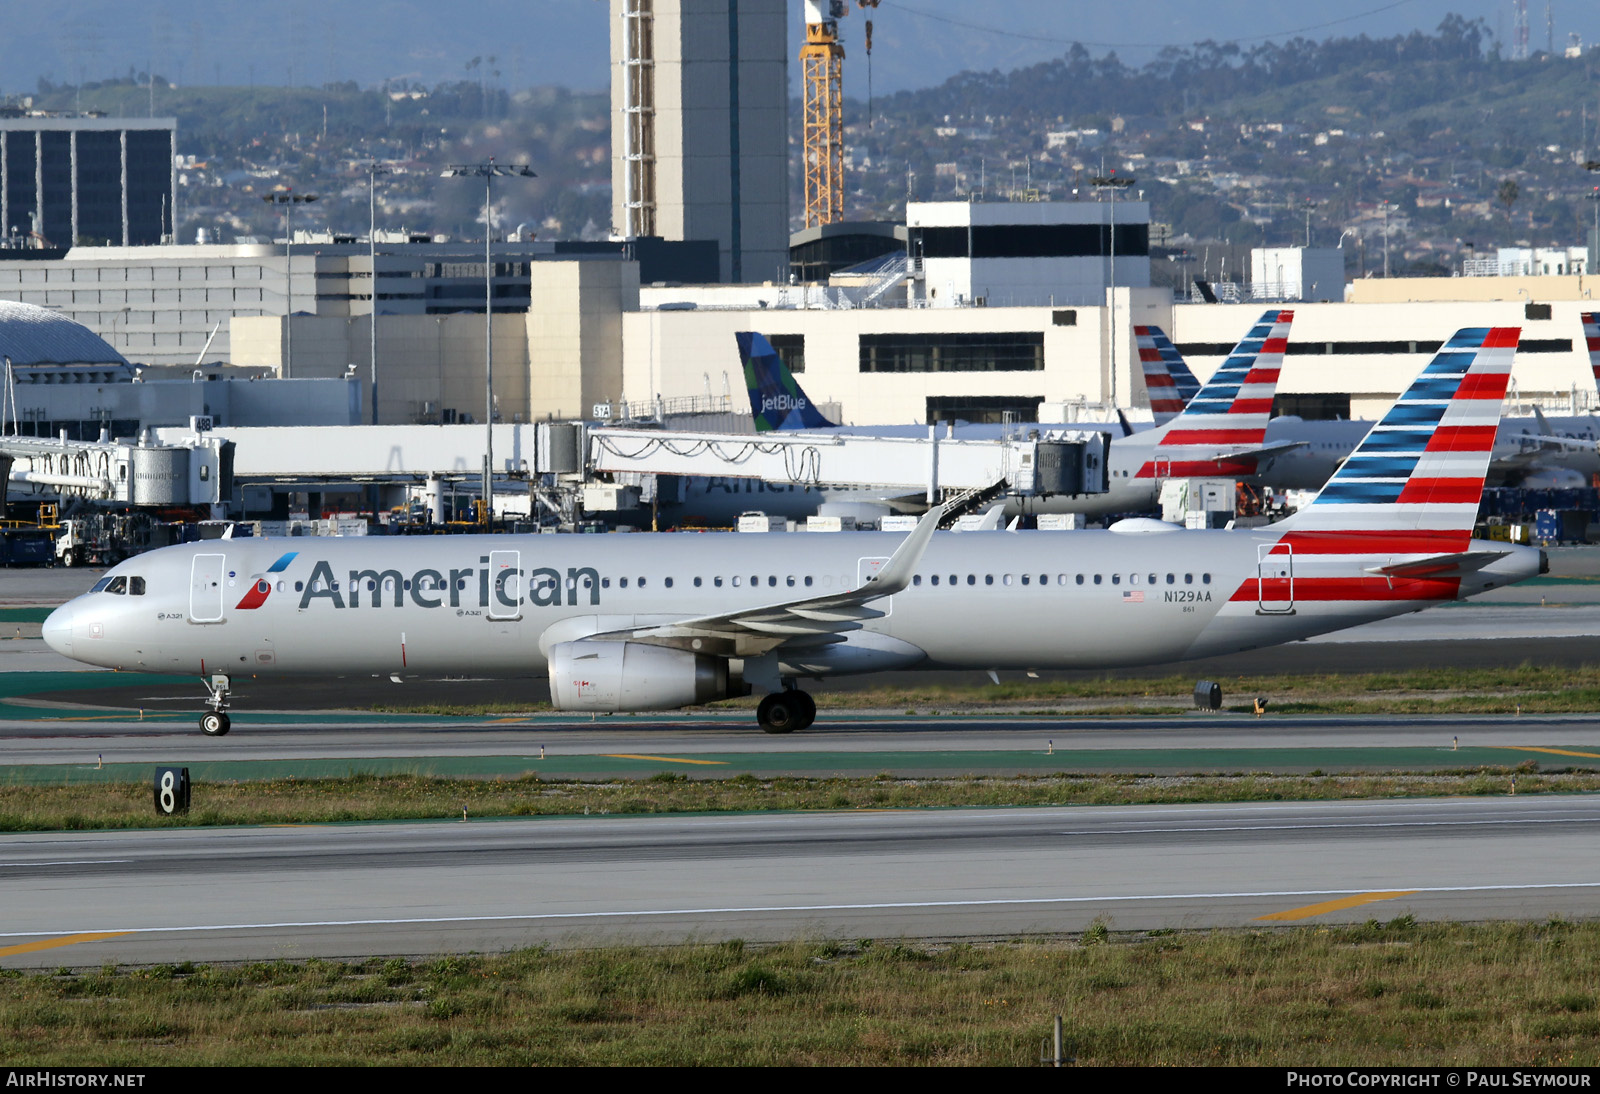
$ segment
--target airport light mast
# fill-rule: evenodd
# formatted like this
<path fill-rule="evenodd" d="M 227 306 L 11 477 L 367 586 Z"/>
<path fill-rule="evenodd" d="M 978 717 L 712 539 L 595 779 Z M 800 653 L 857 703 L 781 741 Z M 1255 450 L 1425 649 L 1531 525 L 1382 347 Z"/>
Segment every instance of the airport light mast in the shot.
<path fill-rule="evenodd" d="M 495 176 L 537 177 L 527 164 L 499 164 L 492 158 L 482 163 L 449 165 L 439 177 L 481 177 L 485 183 L 484 217 L 485 229 L 485 275 L 486 441 L 482 483 L 485 525 L 493 526 L 493 394 L 492 291 L 493 268 L 491 246 L 493 237 L 492 216 L 492 181 Z"/>
<path fill-rule="evenodd" d="M 292 210 L 295 205 L 315 203 L 319 195 L 294 193 L 290 191 L 280 191 L 263 195 L 262 200 L 269 205 L 282 206 L 285 217 L 286 270 L 285 277 L 285 347 L 282 378 L 292 378 L 292 343 L 293 321 L 292 294 Z"/>
<path fill-rule="evenodd" d="M 1116 345 L 1118 336 L 1115 323 L 1116 311 L 1115 240 L 1116 216 L 1116 197 L 1119 191 L 1123 191 L 1133 186 L 1136 180 L 1131 176 L 1117 176 L 1114 171 L 1109 175 L 1091 177 L 1089 183 L 1097 191 L 1110 191 L 1109 227 L 1107 232 L 1108 250 L 1108 283 L 1110 292 L 1108 320 L 1110 361 L 1109 368 L 1109 383 L 1110 405 L 1113 410 L 1117 407 Z"/>

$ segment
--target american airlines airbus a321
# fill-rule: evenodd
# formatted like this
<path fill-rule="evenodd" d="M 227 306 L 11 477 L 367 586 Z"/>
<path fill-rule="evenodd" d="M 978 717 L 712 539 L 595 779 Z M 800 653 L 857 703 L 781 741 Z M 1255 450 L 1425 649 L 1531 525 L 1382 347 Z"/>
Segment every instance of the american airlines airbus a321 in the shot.
<path fill-rule="evenodd" d="M 802 729 L 814 721 L 815 703 L 795 682 L 879 670 L 1095 668 L 1178 661 L 1287 642 L 1475 595 L 1543 572 L 1543 555 L 1535 549 L 1471 538 L 1519 330 L 1465 329 L 1451 339 L 1309 506 L 1278 525 L 1252 530 L 1191 531 L 1149 520 L 1125 521 L 1107 531 L 936 533 L 937 508 L 909 534 L 533 536 L 216 541 L 166 548 L 129 560 L 47 618 L 43 636 L 55 650 L 86 663 L 131 671 L 197 673 L 211 693 L 200 727 L 214 737 L 228 732 L 230 682 L 234 677 L 346 673 L 406 675 L 549 676 L 554 705 L 560 710 L 609 712 L 667 710 L 765 690 L 757 721 L 770 733 Z"/>

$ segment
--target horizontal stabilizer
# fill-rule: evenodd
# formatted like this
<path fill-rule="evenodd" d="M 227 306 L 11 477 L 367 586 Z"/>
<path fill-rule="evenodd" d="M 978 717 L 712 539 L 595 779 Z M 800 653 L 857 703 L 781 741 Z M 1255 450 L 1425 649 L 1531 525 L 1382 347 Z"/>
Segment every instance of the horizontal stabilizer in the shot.
<path fill-rule="evenodd" d="M 1406 578 L 1453 576 L 1477 571 L 1508 555 L 1510 551 L 1470 551 L 1417 558 L 1389 565 L 1365 568 L 1365 572 L 1385 576 Z"/>

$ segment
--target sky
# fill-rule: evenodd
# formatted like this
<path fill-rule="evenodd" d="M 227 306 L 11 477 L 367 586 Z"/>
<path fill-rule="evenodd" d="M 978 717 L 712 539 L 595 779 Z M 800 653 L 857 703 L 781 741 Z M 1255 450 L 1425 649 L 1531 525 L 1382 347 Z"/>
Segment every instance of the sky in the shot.
<path fill-rule="evenodd" d="M 30 93 L 40 77 L 68 84 L 153 68 L 177 84 L 314 85 L 351 79 L 366 87 L 401 78 L 428 84 L 491 73 L 500 86 L 514 89 L 546 83 L 599 92 L 607 86 L 609 4 L 604 0 L 474 0 L 456 5 L 429 0 L 166 0 L 158 4 L 130 4 L 123 0 L 0 0 L 0 93 Z M 1206 38 L 1249 45 L 1292 37 L 1380 36 L 1434 29 L 1448 12 L 1482 20 L 1509 43 L 1513 28 L 1513 0 L 1354 0 L 1340 7 L 1288 5 L 1278 0 L 1131 0 L 1092 4 L 1069 0 L 883 0 L 875 11 L 871 81 L 874 95 L 935 85 L 964 70 L 1008 69 L 1049 60 L 1080 40 L 1097 55 L 1113 49 L 1128 63 L 1143 64 L 1165 45 L 1185 46 Z M 1586 45 L 1600 43 L 1600 5 L 1591 0 L 1527 0 L 1532 49 L 1546 46 L 1548 9 L 1557 50 L 1577 31 Z M 840 26 L 846 49 L 845 90 L 850 97 L 865 97 L 868 67 L 862 44 L 864 13 L 853 4 Z M 791 0 L 791 54 L 802 37 L 803 3 Z"/>

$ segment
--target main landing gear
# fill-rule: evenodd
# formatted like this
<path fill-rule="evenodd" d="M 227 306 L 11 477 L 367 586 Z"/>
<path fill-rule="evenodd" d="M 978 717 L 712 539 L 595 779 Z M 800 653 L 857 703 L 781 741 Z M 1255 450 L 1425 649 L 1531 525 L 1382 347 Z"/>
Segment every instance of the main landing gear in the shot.
<path fill-rule="evenodd" d="M 770 693 L 761 700 L 757 712 L 758 723 L 764 732 L 776 734 L 783 734 L 807 728 L 814 723 L 816 716 L 816 704 L 808 693 L 791 687 L 779 692 Z"/>
<path fill-rule="evenodd" d="M 227 675 L 217 674 L 211 677 L 209 681 L 201 680 L 210 695 L 206 705 L 212 709 L 201 715 L 199 721 L 200 728 L 205 735 L 215 737 L 226 735 L 231 727 L 231 721 L 226 711 L 230 686 L 230 679 Z"/>

